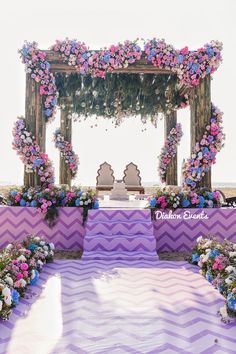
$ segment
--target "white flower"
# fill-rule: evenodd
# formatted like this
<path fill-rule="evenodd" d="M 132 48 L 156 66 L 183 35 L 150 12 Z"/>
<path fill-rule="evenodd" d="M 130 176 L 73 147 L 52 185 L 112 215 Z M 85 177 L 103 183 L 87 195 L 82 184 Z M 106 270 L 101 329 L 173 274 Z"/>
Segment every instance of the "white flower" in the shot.
<path fill-rule="evenodd" d="M 44 241 L 40 241 L 40 245 L 43 246 L 45 245 L 45 242 Z"/>
<path fill-rule="evenodd" d="M 0 312 L 1 312 L 3 305 L 3 303 L 0 299 Z"/>
<path fill-rule="evenodd" d="M 202 241 L 203 237 L 201 236 L 199 236 L 196 241 L 197 241 L 197 243 L 203 242 Z"/>
<path fill-rule="evenodd" d="M 22 288 L 26 286 L 26 281 L 24 279 L 20 279 L 19 282 L 21 288 L 22 286 Z"/>
<path fill-rule="evenodd" d="M 201 247 L 208 248 L 211 246 L 212 242 L 213 241 L 209 240 Z"/>
<path fill-rule="evenodd" d="M 232 281 L 231 277 L 229 277 L 225 279 L 225 283 L 228 285 L 232 284 L 233 280 Z"/>
<path fill-rule="evenodd" d="M 85 201 L 84 204 L 87 205 L 88 205 L 88 201 Z"/>
<path fill-rule="evenodd" d="M 45 245 L 43 248 L 45 251 L 48 251 L 48 246 Z"/>
<path fill-rule="evenodd" d="M 53 243 L 49 243 L 50 249 L 53 250 L 55 249 L 55 247 Z"/>
<path fill-rule="evenodd" d="M 48 251 L 44 251 L 44 255 L 47 256 L 48 256 Z"/>
<path fill-rule="evenodd" d="M 229 266 L 225 268 L 226 272 L 230 273 L 235 272 L 236 269 L 234 267 L 230 265 L 231 266 Z"/>
<path fill-rule="evenodd" d="M 43 266 L 43 262 L 40 260 L 38 260 L 37 263 L 39 266 Z"/>
<path fill-rule="evenodd" d="M 40 241 L 40 237 L 36 236 L 35 235 L 34 240 L 35 242 L 39 242 Z"/>
<path fill-rule="evenodd" d="M 229 252 L 229 257 L 232 258 L 236 257 L 236 252 Z"/>
<path fill-rule="evenodd" d="M 35 275 L 35 270 L 33 269 L 31 273 L 31 279 L 34 279 Z"/>
<path fill-rule="evenodd" d="M 173 205 L 174 208 L 177 208 L 177 204 L 175 202 Z"/>
<path fill-rule="evenodd" d="M 6 288 L 3 288 L 2 293 L 3 298 L 4 296 L 4 301 L 8 307 L 9 306 L 10 306 L 12 302 L 11 292 L 9 288 L 8 287 L 4 287 Z"/>
<path fill-rule="evenodd" d="M 8 244 L 5 249 L 8 251 L 12 250 L 13 246 L 13 244 Z"/>
<path fill-rule="evenodd" d="M 52 256 L 54 255 L 54 251 L 51 250 L 50 253 L 51 257 Z"/>
<path fill-rule="evenodd" d="M 236 252 L 236 243 L 234 245 L 233 243 L 233 248 Z"/>
<path fill-rule="evenodd" d="M 83 205 L 84 204 L 83 201 L 80 201 L 80 205 Z"/>
<path fill-rule="evenodd" d="M 12 287 L 13 285 L 13 280 L 10 276 L 6 276 L 5 279 L 5 280 L 8 284 L 8 285 Z"/>
<path fill-rule="evenodd" d="M 26 260 L 25 256 L 23 255 L 19 256 L 17 259 L 20 261 L 25 262 Z"/>

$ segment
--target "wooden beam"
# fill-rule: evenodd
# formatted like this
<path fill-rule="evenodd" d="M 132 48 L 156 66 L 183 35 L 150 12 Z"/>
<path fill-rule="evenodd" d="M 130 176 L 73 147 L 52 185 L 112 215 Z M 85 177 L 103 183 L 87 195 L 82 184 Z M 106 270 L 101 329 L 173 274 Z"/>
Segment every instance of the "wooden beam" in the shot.
<path fill-rule="evenodd" d="M 205 131 L 206 126 L 210 123 L 211 113 L 211 78 L 209 74 L 203 79 L 201 80 L 199 86 L 193 88 L 191 93 L 190 100 L 191 122 L 191 151 L 193 151 L 195 146 L 197 142 L 200 142 L 202 138 Z M 204 177 L 199 184 L 199 188 L 204 187 L 211 189 L 211 169 Z"/>
<path fill-rule="evenodd" d="M 42 98 L 39 93 L 39 86 L 34 80 L 33 81 L 28 73 L 26 76 L 26 85 L 25 108 L 25 113 L 26 127 L 33 135 L 42 152 L 45 152 L 45 142 L 46 126 L 45 119 L 43 113 L 43 105 Z M 37 185 L 40 185 L 40 181 L 39 176 L 35 173 L 26 173 L 26 170 L 24 168 L 24 185 L 28 187 L 33 187 Z"/>
<path fill-rule="evenodd" d="M 64 136 L 65 140 L 71 143 L 72 139 L 72 121 L 73 120 L 68 117 L 70 113 L 71 109 L 72 100 L 71 97 L 65 97 L 60 99 L 61 103 L 61 113 L 60 120 L 61 134 Z M 71 184 L 71 174 L 69 168 L 64 159 L 61 155 L 60 158 L 60 166 L 59 183 L 62 184 L 67 184 L 70 188 Z"/>
<path fill-rule="evenodd" d="M 177 168 L 177 152 L 176 154 L 172 159 L 169 165 L 168 165 L 166 177 L 166 184 L 169 185 L 178 185 Z M 172 128 L 175 128 L 177 123 L 177 111 L 173 110 L 175 111 L 171 111 L 171 113 L 165 115 L 165 122 L 164 126 L 165 132 L 165 139 L 166 139 L 170 132 Z"/>

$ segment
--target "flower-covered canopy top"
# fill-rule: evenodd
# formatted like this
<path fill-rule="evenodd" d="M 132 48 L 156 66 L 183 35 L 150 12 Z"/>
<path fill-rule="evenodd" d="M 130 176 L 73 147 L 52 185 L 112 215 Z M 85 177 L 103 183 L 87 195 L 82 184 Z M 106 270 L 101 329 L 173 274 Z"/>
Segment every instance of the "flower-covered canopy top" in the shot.
<path fill-rule="evenodd" d="M 214 72 L 218 67 L 222 59 L 221 53 L 222 49 L 222 44 L 217 41 L 213 41 L 196 50 L 189 50 L 187 46 L 181 49 L 176 49 L 171 45 L 167 44 L 163 39 L 155 39 L 148 40 L 141 46 L 138 41 L 126 41 L 122 44 L 114 45 L 97 51 L 91 50 L 82 42 L 67 39 L 62 41 L 57 40 L 56 42 L 50 49 L 55 55 L 59 55 L 62 61 L 75 69 L 79 74 L 84 75 L 90 74 L 93 77 L 98 77 L 105 78 L 106 74 L 122 69 L 134 64 L 143 59 L 148 63 L 161 70 L 176 74 L 180 84 L 189 87 L 197 86 L 202 78 Z M 22 60 L 26 67 L 26 71 L 30 74 L 32 79 L 39 83 L 40 94 L 43 98 L 44 108 L 44 113 L 46 121 L 53 120 L 55 113 L 55 109 L 57 105 L 58 92 L 55 81 L 55 77 L 51 69 L 51 64 L 47 58 L 48 52 L 39 50 L 35 42 L 31 43 L 26 42 L 20 52 Z M 178 107 L 186 106 L 187 101 L 186 96 Z"/>

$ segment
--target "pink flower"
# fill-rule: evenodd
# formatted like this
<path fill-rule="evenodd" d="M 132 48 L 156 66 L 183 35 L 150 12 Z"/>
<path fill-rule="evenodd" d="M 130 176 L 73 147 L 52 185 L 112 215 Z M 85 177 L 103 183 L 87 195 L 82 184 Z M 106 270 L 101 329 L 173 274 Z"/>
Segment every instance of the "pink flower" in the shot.
<path fill-rule="evenodd" d="M 23 263 L 20 265 L 20 269 L 25 271 L 28 270 L 28 264 L 27 263 Z"/>
<path fill-rule="evenodd" d="M 23 278 L 23 274 L 19 272 L 18 272 L 16 276 L 18 280 L 22 279 Z"/>

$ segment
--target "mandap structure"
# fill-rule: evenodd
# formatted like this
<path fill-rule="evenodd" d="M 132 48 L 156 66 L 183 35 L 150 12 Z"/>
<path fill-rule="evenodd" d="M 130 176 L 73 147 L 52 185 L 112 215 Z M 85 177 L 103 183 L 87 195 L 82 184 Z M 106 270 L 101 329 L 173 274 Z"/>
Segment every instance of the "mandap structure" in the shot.
<path fill-rule="evenodd" d="M 187 46 L 178 50 L 164 41 L 155 38 L 144 42 L 140 46 L 140 41 L 128 41 L 99 50 L 91 50 L 83 43 L 69 39 L 58 41 L 48 50 L 39 50 L 36 43 L 26 43 L 19 52 L 26 69 L 26 87 L 25 118 L 19 118 L 14 127 L 14 140 L 13 145 L 25 165 L 24 184 L 29 187 L 39 185 L 47 187 L 54 183 L 54 173 L 52 164 L 45 151 L 46 124 L 54 119 L 56 108 L 60 108 L 60 126 L 54 134 L 55 145 L 60 150 L 60 184 L 70 184 L 77 172 L 79 160 L 71 145 L 72 127 L 72 120 L 80 120 L 90 116 L 100 117 L 111 119 L 117 127 L 126 117 L 139 116 L 144 124 L 149 120 L 156 126 L 159 112 L 163 114 L 165 121 L 165 143 L 159 156 L 159 171 L 162 182 L 172 185 L 177 185 L 177 148 L 183 132 L 180 124 L 177 123 L 177 110 L 190 105 L 191 119 L 191 156 L 187 157 L 183 170 L 183 187 L 193 190 L 203 186 L 211 189 L 211 167 L 223 145 L 224 135 L 222 131 L 222 113 L 211 101 L 211 76 L 216 70 L 222 60 L 222 44 L 216 40 L 196 50 L 189 50 Z"/>

